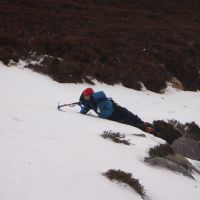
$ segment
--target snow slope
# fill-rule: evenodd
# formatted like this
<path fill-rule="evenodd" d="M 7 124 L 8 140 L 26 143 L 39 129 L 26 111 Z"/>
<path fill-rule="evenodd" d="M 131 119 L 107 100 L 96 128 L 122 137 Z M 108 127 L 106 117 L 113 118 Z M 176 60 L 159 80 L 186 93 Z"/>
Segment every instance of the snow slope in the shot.
<path fill-rule="evenodd" d="M 105 200 L 109 199 L 122 200 L 142 199 L 136 192 L 127 187 L 122 186 L 108 180 L 101 174 L 110 169 L 120 169 L 127 172 L 131 172 L 134 177 L 140 180 L 146 191 L 146 199 L 159 200 L 197 200 L 200 196 L 200 175 L 194 174 L 195 180 L 162 168 L 151 167 L 143 162 L 144 157 L 147 156 L 148 149 L 165 141 L 145 133 L 146 138 L 134 136 L 133 133 L 143 133 L 139 129 L 107 120 L 100 119 L 94 116 L 80 115 L 78 107 L 65 108 L 65 112 L 59 112 L 56 108 L 57 102 L 64 103 L 77 101 L 81 92 L 89 85 L 83 84 L 59 84 L 49 78 L 18 66 L 9 68 L 0 63 L 0 89 L 1 93 L 0 102 L 0 200 L 67 200 Z M 183 123 L 194 121 L 200 126 L 200 92 L 187 92 L 177 91 L 169 87 L 165 94 L 156 94 L 149 91 L 135 91 L 118 85 L 112 86 L 97 83 L 94 89 L 103 91 L 121 105 L 125 106 L 146 121 L 151 121 L 161 119 L 176 119 Z M 131 142 L 130 146 L 114 143 L 99 136 L 106 130 L 111 130 L 124 133 Z"/>

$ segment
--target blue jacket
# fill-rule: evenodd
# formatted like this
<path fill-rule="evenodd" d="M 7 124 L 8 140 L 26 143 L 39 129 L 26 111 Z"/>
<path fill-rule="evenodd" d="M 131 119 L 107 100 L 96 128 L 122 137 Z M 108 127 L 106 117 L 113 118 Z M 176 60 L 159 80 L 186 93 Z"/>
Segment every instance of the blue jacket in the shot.
<path fill-rule="evenodd" d="M 90 109 L 94 110 L 99 116 L 99 117 L 107 119 L 108 118 L 112 115 L 114 110 L 112 102 L 108 99 L 103 91 L 101 91 L 99 92 L 93 93 L 91 96 L 90 101 L 88 101 L 83 98 L 83 94 L 81 95 L 79 100 L 81 107 L 81 111 L 79 111 L 83 114 L 86 114 Z"/>

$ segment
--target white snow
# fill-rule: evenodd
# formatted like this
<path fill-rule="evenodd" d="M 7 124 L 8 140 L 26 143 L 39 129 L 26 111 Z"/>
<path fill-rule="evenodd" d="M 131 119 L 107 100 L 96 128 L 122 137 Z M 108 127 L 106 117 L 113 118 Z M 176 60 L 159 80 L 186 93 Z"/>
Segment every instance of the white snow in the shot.
<path fill-rule="evenodd" d="M 7 67 L 0 63 L 0 89 L 1 93 L 0 100 L 0 199 L 5 200 L 88 200 L 107 200 L 111 199 L 120 200 L 142 199 L 137 193 L 129 188 L 110 181 L 101 174 L 110 169 L 119 169 L 132 173 L 133 177 L 137 178 L 144 187 L 146 192 L 146 199 L 157 200 L 197 200 L 200 196 L 200 176 L 194 173 L 195 181 L 181 174 L 172 172 L 166 169 L 149 166 L 142 161 L 147 154 L 148 149 L 164 141 L 151 135 L 147 134 L 136 128 L 107 120 L 100 119 L 94 116 L 83 115 L 79 114 L 80 107 L 64 108 L 65 112 L 60 112 L 56 109 L 58 101 L 62 103 L 70 103 L 78 100 L 81 93 L 88 85 L 84 84 L 59 84 L 47 77 L 23 68 L 23 62 L 20 66 L 12 67 Z M 157 94 L 146 90 L 142 91 L 137 91 L 125 88 L 120 85 L 110 86 L 98 83 L 93 87 L 96 91 L 104 90 L 107 95 L 139 116 L 145 121 L 175 119 L 183 123 L 194 121 L 200 126 L 200 92 L 188 92 L 178 91 L 169 87 L 164 94 Z M 103 139 L 100 135 L 106 130 L 111 130 L 124 133 L 132 145 L 128 146 Z M 145 138 L 132 135 L 139 133 L 146 134 Z M 200 166 L 198 161 L 194 161 L 196 166 Z"/>

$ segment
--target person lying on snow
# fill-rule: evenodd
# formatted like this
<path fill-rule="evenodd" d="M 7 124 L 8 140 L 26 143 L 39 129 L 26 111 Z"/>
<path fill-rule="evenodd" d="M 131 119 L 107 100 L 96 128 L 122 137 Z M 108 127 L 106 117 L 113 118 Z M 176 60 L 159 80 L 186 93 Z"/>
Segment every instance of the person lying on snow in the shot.
<path fill-rule="evenodd" d="M 150 123 L 142 121 L 137 115 L 135 115 L 131 112 L 125 108 L 117 104 L 111 99 L 106 97 L 105 93 L 102 91 L 96 92 L 91 88 L 86 88 L 82 93 L 80 97 L 79 101 L 81 108 L 80 113 L 85 114 L 91 109 L 95 111 L 101 119 L 102 118 L 107 119 L 125 124 L 127 124 L 138 128 L 144 131 L 152 134 L 156 134 L 156 130 L 154 129 Z"/>

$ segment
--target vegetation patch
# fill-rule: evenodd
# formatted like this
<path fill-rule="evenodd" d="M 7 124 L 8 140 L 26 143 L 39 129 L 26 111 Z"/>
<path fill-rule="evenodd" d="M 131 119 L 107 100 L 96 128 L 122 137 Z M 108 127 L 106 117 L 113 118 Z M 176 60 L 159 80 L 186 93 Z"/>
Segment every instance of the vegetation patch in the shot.
<path fill-rule="evenodd" d="M 166 122 L 162 120 L 155 120 L 154 122 L 153 120 L 153 125 L 157 132 L 156 136 L 163 139 L 169 144 L 171 145 L 174 141 L 180 137 L 184 137 L 198 142 L 199 140 L 200 142 L 200 127 L 194 122 L 182 124 L 176 120 L 169 120 Z"/>
<path fill-rule="evenodd" d="M 0 59 L 7 65 L 11 59 L 16 62 L 20 59 L 24 59 L 28 56 L 29 52 L 37 52 L 38 55 L 49 55 L 54 57 L 64 59 L 61 63 L 55 60 L 53 64 L 48 62 L 45 65 L 40 67 L 31 65 L 28 66 L 49 75 L 55 80 L 62 82 L 84 82 L 88 76 L 109 84 L 121 83 L 127 87 L 139 90 L 141 88 L 140 81 L 144 84 L 146 88 L 155 92 L 160 92 L 167 86 L 166 82 L 174 82 L 172 78 L 179 82 L 182 88 L 186 90 L 200 90 L 200 84 L 199 70 L 200 60 L 200 34 L 198 34 L 200 21 L 200 5 L 198 0 L 181 0 L 177 1 L 171 0 L 166 1 L 160 0 L 148 1 L 150 0 L 136 0 L 132 1 L 128 0 L 103 0 L 99 1 L 65 0 L 42 0 L 36 0 L 32 1 L 22 0 L 19 1 L 7 0 L 1 2 L 0 11 Z"/>
<path fill-rule="evenodd" d="M 185 130 L 184 135 L 185 137 L 196 141 L 200 141 L 200 127 L 194 122 L 190 122 L 192 123 L 186 123 L 185 126 Z"/>
<path fill-rule="evenodd" d="M 127 140 L 125 139 L 125 135 L 118 132 L 106 131 L 104 131 L 103 134 L 101 134 L 102 137 L 106 139 L 109 139 L 116 143 L 121 143 L 126 145 L 130 145 L 130 144 L 129 140 Z"/>
<path fill-rule="evenodd" d="M 158 134 L 156 136 L 163 139 L 169 144 L 171 145 L 173 142 L 173 141 L 182 136 L 182 135 L 181 131 L 177 129 L 174 125 L 169 123 L 162 120 L 156 120 L 158 121 L 153 121 L 153 125 L 156 130 L 157 130 Z"/>
<path fill-rule="evenodd" d="M 160 144 L 162 145 L 158 145 L 150 149 L 149 152 L 150 157 L 164 157 L 168 155 L 174 155 L 175 153 L 171 146 L 167 144 Z"/>
<path fill-rule="evenodd" d="M 196 141 L 200 141 L 200 127 L 194 122 L 187 123 L 183 124 L 179 122 L 176 120 L 168 120 L 168 124 L 172 126 L 173 126 L 173 128 L 179 131 L 182 135 L 183 136 L 186 138 Z"/>
<path fill-rule="evenodd" d="M 144 198 L 145 194 L 144 188 L 140 183 L 138 179 L 133 178 L 131 173 L 128 173 L 121 170 L 109 169 L 108 171 L 103 174 L 104 175 L 109 179 L 112 181 L 116 181 L 120 183 L 123 183 L 128 185 L 133 189 L 140 195 L 141 195 L 142 198 Z"/>
<path fill-rule="evenodd" d="M 144 134 L 132 134 L 132 135 L 140 137 L 146 137 L 146 135 Z"/>

